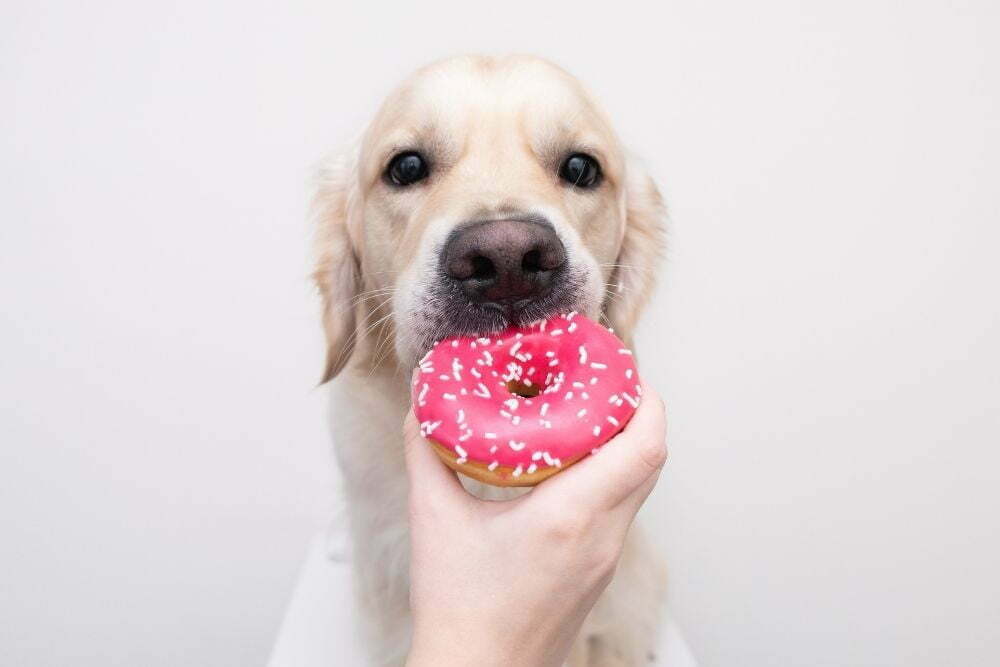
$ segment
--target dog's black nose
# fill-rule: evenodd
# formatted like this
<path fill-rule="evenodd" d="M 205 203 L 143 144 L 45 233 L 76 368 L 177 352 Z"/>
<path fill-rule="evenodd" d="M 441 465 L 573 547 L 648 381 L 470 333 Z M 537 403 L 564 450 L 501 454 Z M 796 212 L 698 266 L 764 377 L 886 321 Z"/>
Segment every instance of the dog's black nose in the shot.
<path fill-rule="evenodd" d="M 529 220 L 499 220 L 474 223 L 458 229 L 448 240 L 443 251 L 442 260 L 444 272 L 459 284 L 469 298 L 476 302 L 491 302 L 506 307 L 517 306 L 544 293 L 565 263 L 565 248 L 549 223 Z"/>

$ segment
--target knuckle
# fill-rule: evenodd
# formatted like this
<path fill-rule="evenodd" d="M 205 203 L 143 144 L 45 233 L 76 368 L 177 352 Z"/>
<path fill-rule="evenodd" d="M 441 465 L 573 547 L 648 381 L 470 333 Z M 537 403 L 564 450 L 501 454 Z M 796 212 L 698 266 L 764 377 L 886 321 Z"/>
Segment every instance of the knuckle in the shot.
<path fill-rule="evenodd" d="M 660 432 L 642 440 L 639 450 L 639 454 L 644 463 L 652 470 L 656 470 L 663 466 L 667 457 L 667 451 L 664 433 Z"/>
<path fill-rule="evenodd" d="M 587 570 L 599 578 L 599 580 L 605 583 L 610 582 L 616 570 L 622 551 L 621 545 L 606 539 L 589 550 L 588 557 Z"/>
<path fill-rule="evenodd" d="M 580 540 L 587 534 L 590 521 L 583 512 L 572 512 L 568 510 L 559 510 L 550 515 L 547 522 L 546 531 L 551 539 L 558 542 L 575 542 Z"/>

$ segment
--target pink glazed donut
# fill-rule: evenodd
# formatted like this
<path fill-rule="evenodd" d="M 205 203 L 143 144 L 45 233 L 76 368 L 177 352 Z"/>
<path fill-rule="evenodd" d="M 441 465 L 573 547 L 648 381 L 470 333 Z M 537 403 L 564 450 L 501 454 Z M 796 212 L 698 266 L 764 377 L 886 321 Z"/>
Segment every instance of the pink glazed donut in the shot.
<path fill-rule="evenodd" d="M 412 392 L 413 407 L 422 434 L 448 466 L 472 478 L 495 486 L 532 486 L 589 455 L 623 429 L 638 407 L 642 389 L 632 354 L 611 331 L 573 312 L 489 337 L 457 337 L 438 342 L 420 361 Z"/>

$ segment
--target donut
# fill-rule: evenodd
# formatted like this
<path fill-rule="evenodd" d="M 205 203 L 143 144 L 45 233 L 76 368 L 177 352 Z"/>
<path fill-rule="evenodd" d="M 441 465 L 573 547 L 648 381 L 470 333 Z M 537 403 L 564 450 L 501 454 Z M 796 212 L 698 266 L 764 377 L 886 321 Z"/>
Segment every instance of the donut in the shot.
<path fill-rule="evenodd" d="M 573 311 L 489 336 L 451 338 L 436 342 L 419 362 L 412 386 L 412 405 L 422 434 L 447 466 L 481 482 L 497 486 L 532 486 L 592 453 L 623 429 L 638 407 L 642 391 L 632 353 L 613 332 Z"/>

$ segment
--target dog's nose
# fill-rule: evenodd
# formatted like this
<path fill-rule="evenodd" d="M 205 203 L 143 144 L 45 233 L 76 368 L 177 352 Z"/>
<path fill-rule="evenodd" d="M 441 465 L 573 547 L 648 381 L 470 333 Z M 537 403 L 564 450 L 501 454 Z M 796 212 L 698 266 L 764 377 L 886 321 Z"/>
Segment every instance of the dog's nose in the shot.
<path fill-rule="evenodd" d="M 542 294 L 565 263 L 565 248 L 549 223 L 526 220 L 500 220 L 474 223 L 458 229 L 447 241 L 442 255 L 444 272 L 459 284 L 469 298 L 477 302 L 491 302 L 506 306 L 515 306 Z"/>

